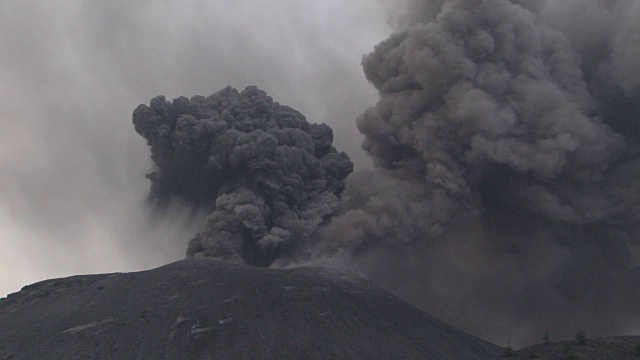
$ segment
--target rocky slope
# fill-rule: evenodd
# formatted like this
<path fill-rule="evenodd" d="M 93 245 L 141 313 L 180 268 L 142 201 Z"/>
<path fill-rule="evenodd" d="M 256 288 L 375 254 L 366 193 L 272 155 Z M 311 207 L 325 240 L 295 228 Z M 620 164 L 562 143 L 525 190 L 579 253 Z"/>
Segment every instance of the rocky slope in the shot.
<path fill-rule="evenodd" d="M 376 286 L 351 274 L 316 268 L 301 268 L 285 270 L 261 269 L 226 263 L 210 259 L 189 259 L 144 272 L 78 276 L 44 281 L 28 286 L 0 301 L 0 359 L 435 359 L 485 359 L 499 357 L 503 349 L 461 332 L 435 319 Z"/>
<path fill-rule="evenodd" d="M 505 350 L 502 356 L 493 359 L 509 359 L 516 360 L 527 359 L 550 360 L 627 360 L 640 359 L 640 336 L 622 336 L 593 339 L 587 339 L 585 344 L 578 344 L 576 340 L 568 341 L 561 341 L 535 345 L 516 351 L 509 357 Z"/>

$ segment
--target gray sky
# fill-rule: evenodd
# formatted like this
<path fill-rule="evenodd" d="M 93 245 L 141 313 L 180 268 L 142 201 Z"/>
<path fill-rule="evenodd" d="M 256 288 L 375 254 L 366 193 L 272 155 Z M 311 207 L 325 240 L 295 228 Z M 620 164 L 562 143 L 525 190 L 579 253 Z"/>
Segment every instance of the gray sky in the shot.
<path fill-rule="evenodd" d="M 127 271 L 153 267 L 182 258 L 187 238 L 198 227 L 176 213 L 152 222 L 143 204 L 149 186 L 143 175 L 151 166 L 145 140 L 134 132 L 131 122 L 132 109 L 156 95 L 176 96 L 208 95 L 230 85 L 239 88 L 256 84 L 279 102 L 300 110 L 312 122 L 327 122 L 335 131 L 337 148 L 348 152 L 359 168 L 368 165 L 365 155 L 359 150 L 361 138 L 355 128 L 355 118 L 377 100 L 374 88 L 366 83 L 360 64 L 361 57 L 392 31 L 387 24 L 387 10 L 392 1 L 348 0 L 301 1 L 297 0 L 122 1 L 96 2 L 3 0 L 0 4 L 0 206 L 0 296 L 19 290 L 22 286 L 43 279 L 81 273 Z"/>

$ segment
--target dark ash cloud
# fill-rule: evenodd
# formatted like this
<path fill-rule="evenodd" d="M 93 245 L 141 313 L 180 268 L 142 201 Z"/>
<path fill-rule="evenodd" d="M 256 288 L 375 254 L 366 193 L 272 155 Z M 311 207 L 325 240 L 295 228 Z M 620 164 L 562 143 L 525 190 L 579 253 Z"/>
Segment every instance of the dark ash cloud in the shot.
<path fill-rule="evenodd" d="M 284 265 L 297 261 L 329 264 L 346 263 L 429 312 L 469 332 L 498 343 L 526 344 L 538 342 L 536 335 L 552 328 L 558 337 L 569 337 L 578 326 L 595 335 L 612 334 L 634 326 L 635 306 L 640 295 L 628 287 L 630 279 L 637 279 L 640 187 L 635 180 L 640 173 L 638 81 L 632 74 L 638 59 L 636 30 L 637 6 L 629 1 L 600 2 L 583 0 L 573 2 L 488 0 L 452 1 L 408 1 L 406 14 L 392 14 L 390 20 L 399 31 L 376 46 L 362 61 L 365 76 L 378 92 L 379 101 L 357 119 L 357 128 L 365 137 L 362 147 L 373 160 L 374 168 L 350 175 L 341 200 L 342 181 L 350 170 L 346 157 L 342 159 L 336 187 L 282 193 L 283 185 L 291 182 L 278 176 L 278 170 L 301 163 L 286 156 L 274 162 L 270 155 L 283 138 L 255 125 L 255 119 L 270 118 L 273 108 L 250 105 L 248 132 L 237 131 L 217 104 L 204 116 L 203 98 L 177 99 L 171 104 L 160 98 L 134 112 L 137 130 L 150 140 L 153 158 L 160 170 L 150 174 L 153 197 L 177 196 L 212 210 L 201 232 L 191 242 L 187 253 L 235 259 L 256 265 Z M 297 131 L 295 146 L 312 154 L 317 148 L 311 131 Z M 244 97 L 227 89 L 214 97 Z M 305 171 L 319 167 L 317 163 L 294 166 Z M 305 177 L 294 184 L 313 184 L 313 177 Z M 568 21 L 578 8 L 586 16 Z M 275 195 L 281 196 L 279 206 L 269 199 Z"/>
<path fill-rule="evenodd" d="M 189 242 L 187 256 L 209 256 L 238 261 L 257 266 L 270 266 L 276 258 L 286 258 L 297 250 L 310 246 L 311 237 L 319 225 L 335 213 L 338 207 L 338 198 L 344 189 L 344 178 L 353 171 L 353 164 L 345 152 L 338 152 L 333 145 L 333 131 L 327 124 L 308 123 L 303 115 L 290 107 L 280 105 L 256 87 L 249 87 L 240 92 L 229 87 L 208 97 L 177 98 L 168 103 L 162 95 L 152 99 L 150 106 L 140 105 L 132 114 L 136 131 L 146 139 L 151 149 L 151 158 L 158 169 L 146 175 L 151 181 L 151 197 L 157 201 L 164 201 L 175 196 L 185 200 L 196 208 L 205 207 L 210 211 L 199 234 Z"/>
<path fill-rule="evenodd" d="M 637 1 L 601 1 L 537 2 L 497 0 L 448 1 L 412 1 L 408 14 L 396 23 L 402 30 L 377 45 L 363 60 L 364 73 L 379 92 L 380 100 L 357 120 L 358 128 L 365 137 L 363 147 L 374 160 L 376 171 L 351 175 L 344 195 L 343 212 L 319 233 L 323 239 L 318 253 L 353 253 L 352 261 L 371 277 L 431 313 L 467 331 L 499 343 L 527 344 L 537 342 L 547 328 L 569 338 L 578 326 L 595 335 L 611 334 L 637 325 L 639 293 L 627 286 L 629 279 L 637 279 L 640 189 L 637 180 L 640 170 L 639 146 L 640 100 L 638 73 L 640 37 L 632 35 L 640 22 Z"/>

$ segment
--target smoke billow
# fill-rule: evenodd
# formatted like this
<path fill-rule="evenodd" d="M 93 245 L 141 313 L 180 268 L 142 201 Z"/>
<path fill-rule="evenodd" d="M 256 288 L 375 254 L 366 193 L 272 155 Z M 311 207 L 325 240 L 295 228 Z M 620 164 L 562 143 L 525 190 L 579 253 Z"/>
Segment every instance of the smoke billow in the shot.
<path fill-rule="evenodd" d="M 640 242 L 640 68 L 640 4 L 636 1 L 412 0 L 407 16 L 392 19 L 398 30 L 363 58 L 364 74 L 379 92 L 379 102 L 357 119 L 357 127 L 364 137 L 363 147 L 374 161 L 375 168 L 355 173 L 345 180 L 354 167 L 347 156 L 334 150 L 329 126 L 309 124 L 299 112 L 276 103 L 254 87 L 240 93 L 230 88 L 209 97 L 179 98 L 170 103 L 160 96 L 134 112 L 135 129 L 148 140 L 157 170 L 149 174 L 152 196 L 160 201 L 176 196 L 212 210 L 199 234 L 189 243 L 188 254 L 240 259 L 249 264 L 267 266 L 280 259 L 296 261 L 347 255 L 348 262 L 397 294 L 459 328 L 495 342 L 536 343 L 547 328 L 562 338 L 581 326 L 593 335 L 611 334 L 640 325 L 637 308 L 640 295 L 637 285 Z"/>
<path fill-rule="evenodd" d="M 633 220 L 638 194 L 634 181 L 623 173 L 637 163 L 625 155 L 625 138 L 611 129 L 600 114 L 580 68 L 580 58 L 572 49 L 570 41 L 560 32 L 536 23 L 534 14 L 508 1 L 446 2 L 436 21 L 417 25 L 384 41 L 363 62 L 366 76 L 381 93 L 381 101 L 358 120 L 358 128 L 366 137 L 363 146 L 379 166 L 398 179 L 420 181 L 429 191 L 430 210 L 421 219 L 436 231 L 452 218 L 486 212 L 489 207 L 517 207 L 548 218 L 575 224 Z M 354 185 L 357 193 L 362 187 Z"/>
<path fill-rule="evenodd" d="M 245 262 L 252 265 L 268 266 L 277 258 L 286 258 L 308 247 L 312 241 L 311 236 L 322 222 L 335 213 L 338 207 L 338 197 L 344 188 L 344 179 L 353 169 L 353 165 L 346 153 L 340 153 L 332 146 L 333 136 L 331 128 L 324 124 L 310 124 L 298 111 L 275 102 L 257 87 L 249 87 L 241 92 L 228 87 L 208 97 L 195 96 L 190 99 L 181 97 L 169 102 L 162 96 L 152 99 L 149 106 L 141 105 L 134 111 L 133 122 L 138 133 L 147 139 L 157 169 L 147 175 L 151 182 L 151 197 L 161 203 L 173 197 L 183 198 L 196 208 L 206 208 L 210 211 L 200 232 L 189 243 L 187 256 L 203 255 Z"/>
<path fill-rule="evenodd" d="M 378 170 L 349 177 L 342 214 L 320 231 L 324 252 L 335 253 L 346 249 L 369 275 L 436 315 L 470 332 L 500 342 L 536 342 L 534 335 L 552 327 L 565 335 L 579 326 L 603 333 L 615 331 L 630 324 L 638 327 L 637 290 L 624 286 L 637 263 L 633 253 L 639 244 L 640 166 L 639 147 L 640 101 L 640 39 L 639 35 L 640 3 L 632 1 L 560 1 L 455 0 L 447 1 L 416 1 L 410 15 L 397 24 L 404 29 L 378 44 L 363 60 L 364 74 L 380 93 L 379 102 L 359 118 L 356 126 L 365 137 L 363 147 L 373 159 Z"/>

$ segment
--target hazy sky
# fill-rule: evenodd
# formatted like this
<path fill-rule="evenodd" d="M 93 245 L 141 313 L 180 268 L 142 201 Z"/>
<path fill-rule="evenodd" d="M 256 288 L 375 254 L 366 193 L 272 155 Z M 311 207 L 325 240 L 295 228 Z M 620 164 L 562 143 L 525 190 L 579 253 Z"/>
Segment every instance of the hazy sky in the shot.
<path fill-rule="evenodd" d="M 149 185 L 143 175 L 151 166 L 145 140 L 134 132 L 131 122 L 132 109 L 156 95 L 176 96 L 208 95 L 230 85 L 239 88 L 256 84 L 279 102 L 300 110 L 312 122 L 325 122 L 335 129 L 337 148 L 347 151 L 358 166 L 367 166 L 366 156 L 359 150 L 361 138 L 355 128 L 355 118 L 376 101 L 376 92 L 365 80 L 360 63 L 361 57 L 392 32 L 387 24 L 387 3 L 379 0 L 334 0 L 312 1 L 289 0 L 129 1 L 116 0 L 107 2 L 3 0 L 0 4 L 0 241 L 0 296 L 19 290 L 22 286 L 43 279 L 80 273 L 126 271 L 154 267 L 182 258 L 189 231 L 186 219 L 174 214 L 152 223 L 143 202 Z"/>

